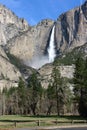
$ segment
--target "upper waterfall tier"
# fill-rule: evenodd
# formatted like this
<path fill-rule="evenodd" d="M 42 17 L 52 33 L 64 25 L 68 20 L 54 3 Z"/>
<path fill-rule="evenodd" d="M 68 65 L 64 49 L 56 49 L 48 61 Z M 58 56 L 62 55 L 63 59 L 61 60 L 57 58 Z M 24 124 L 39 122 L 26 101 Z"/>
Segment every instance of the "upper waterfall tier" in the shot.
<path fill-rule="evenodd" d="M 48 50 L 48 54 L 49 62 L 53 62 L 55 57 L 56 57 L 55 44 L 55 36 L 54 38 L 55 32 L 55 24 L 52 29 L 52 32 L 50 38 L 49 46 L 47 52 Z"/>

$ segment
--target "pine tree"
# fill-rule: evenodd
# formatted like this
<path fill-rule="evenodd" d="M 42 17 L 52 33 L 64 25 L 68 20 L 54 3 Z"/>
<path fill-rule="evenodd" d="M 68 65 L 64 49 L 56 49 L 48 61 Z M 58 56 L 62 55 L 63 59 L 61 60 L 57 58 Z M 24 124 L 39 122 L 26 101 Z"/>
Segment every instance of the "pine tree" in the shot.
<path fill-rule="evenodd" d="M 82 96 L 80 97 L 79 106 L 79 111 L 80 115 L 85 116 L 87 117 L 87 60 L 86 58 L 84 65 L 83 76 L 84 80 L 82 90 Z"/>
<path fill-rule="evenodd" d="M 57 111 L 58 117 L 60 115 L 61 107 L 62 106 L 64 105 L 64 100 L 65 96 L 64 98 L 65 94 L 64 96 L 65 88 L 66 84 L 65 84 L 63 79 L 60 74 L 58 67 L 58 66 L 55 65 L 53 69 L 52 76 L 52 78 L 53 82 L 52 80 L 53 84 L 52 84 L 55 89 L 55 95 L 57 106 Z"/>
<path fill-rule="evenodd" d="M 78 99 L 80 95 L 81 97 L 81 90 L 84 84 L 83 72 L 84 70 L 84 61 L 80 56 L 76 61 L 75 66 L 75 70 L 74 77 L 73 82 L 74 80 L 74 91 L 77 96 Z"/>
<path fill-rule="evenodd" d="M 50 82 L 47 89 L 48 90 L 46 90 L 48 102 L 48 106 L 47 115 L 50 115 L 55 102 L 55 95 L 56 97 L 55 93 L 55 89 L 51 84 Z"/>
<path fill-rule="evenodd" d="M 33 114 L 36 115 L 36 113 L 37 105 L 41 98 L 43 91 L 41 84 L 37 77 L 37 74 L 35 73 L 33 73 L 30 77 L 28 81 L 28 86 L 31 94 L 30 99 L 31 102 L 30 106 Z"/>
<path fill-rule="evenodd" d="M 24 114 L 24 112 L 26 101 L 26 88 L 25 83 L 22 78 L 19 78 L 18 89 L 17 87 L 18 97 L 18 106 L 20 109 L 20 113 L 23 114 Z"/>
<path fill-rule="evenodd" d="M 87 59 L 86 62 L 83 58 L 79 57 L 76 61 L 75 66 L 75 70 L 74 77 L 73 82 L 74 80 L 74 92 L 76 100 L 78 104 L 78 110 L 81 116 L 87 116 Z"/>

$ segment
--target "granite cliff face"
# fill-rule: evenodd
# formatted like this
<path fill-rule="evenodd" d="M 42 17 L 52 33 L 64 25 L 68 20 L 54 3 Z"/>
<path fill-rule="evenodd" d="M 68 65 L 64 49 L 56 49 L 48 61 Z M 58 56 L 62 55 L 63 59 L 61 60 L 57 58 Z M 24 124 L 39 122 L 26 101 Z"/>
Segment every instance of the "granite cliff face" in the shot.
<path fill-rule="evenodd" d="M 17 16 L 4 6 L 2 5 L 0 5 L 0 45 L 5 46 L 3 45 L 7 44 L 8 41 L 13 38 L 19 35 L 21 35 L 19 34 L 25 31 L 28 30 L 29 27 L 27 22 L 23 19 L 19 19 Z"/>
<path fill-rule="evenodd" d="M 45 65 L 37 71 L 39 72 L 39 73 L 42 79 L 42 83 L 41 81 L 43 87 L 47 88 L 51 79 L 52 69 L 53 71 L 53 65 L 51 64 L 47 64 Z M 60 66 L 58 66 L 58 68 L 60 71 L 61 77 L 66 77 L 68 79 L 72 79 L 73 78 L 74 70 L 75 66 L 73 65 L 65 65 L 67 66 L 62 65 Z M 49 70 L 49 71 L 48 72 L 48 70 Z"/>
<path fill-rule="evenodd" d="M 57 52 L 62 52 L 69 51 L 78 46 L 80 46 L 87 42 L 87 1 L 80 7 L 78 7 L 67 12 L 63 14 L 59 17 L 55 23 L 56 28 L 55 32 L 55 36 L 56 48 Z M 35 61 L 36 56 L 37 57 L 44 54 L 44 50 L 45 50 L 47 46 L 50 33 L 51 30 L 54 23 L 54 21 L 50 20 L 43 20 L 37 25 L 32 27 L 31 26 L 29 30 L 25 32 L 20 35 L 18 35 L 12 39 L 8 41 L 7 47 L 10 53 L 16 56 L 24 61 L 32 61 L 33 57 Z M 20 25 L 20 21 L 19 23 L 18 27 Z"/>
<path fill-rule="evenodd" d="M 2 90 L 3 87 L 8 87 L 8 88 L 14 85 L 14 86 L 18 86 L 17 85 L 19 78 L 20 77 L 22 76 L 19 70 L 12 64 L 10 62 L 4 51 L 2 47 L 0 47 L 0 89 Z"/>
<path fill-rule="evenodd" d="M 78 46 L 80 46 L 87 42 L 87 1 L 80 7 L 78 7 L 67 12 L 63 14 L 57 19 L 56 28 L 56 40 L 58 48 L 62 51 L 61 52 L 65 51 L 69 51 L 74 48 Z"/>
<path fill-rule="evenodd" d="M 32 66 L 32 64 L 36 64 L 40 63 L 40 61 L 46 61 L 47 48 L 49 44 L 49 39 L 53 25 L 55 24 L 55 41 L 57 54 L 64 54 L 64 53 L 72 51 L 74 48 L 79 47 L 79 50 L 85 54 L 86 57 L 87 53 L 86 45 L 87 41 L 87 1 L 80 7 L 78 7 L 67 12 L 63 14 L 55 21 L 47 19 L 43 20 L 35 26 L 29 26 L 27 22 L 23 19 L 19 19 L 17 16 L 4 6 L 0 4 L 0 86 L 4 87 L 9 85 L 10 87 L 14 83 L 16 83 L 15 87 L 16 87 L 20 76 L 22 76 L 26 81 L 26 76 L 28 79 L 28 77 L 32 72 L 34 70 L 27 66 L 26 65 L 28 65 Z M 49 64 L 38 70 L 39 74 L 40 72 L 40 76 L 45 78 L 45 75 L 48 75 L 48 79 L 49 79 L 49 75 L 52 71 L 52 65 Z M 62 76 L 66 76 L 67 78 L 67 72 L 69 73 L 72 78 L 73 72 L 73 66 L 69 67 L 70 66 L 62 66 L 61 68 L 60 66 L 61 74 Z M 21 69 L 12 62 L 12 56 L 13 56 L 21 61 L 21 65 L 23 63 L 23 66 L 21 66 Z M 46 81 L 42 84 L 49 82 L 45 80 L 43 81 Z M 51 71 L 47 72 L 48 68 Z M 8 56 L 10 53 L 10 57 Z"/>
<path fill-rule="evenodd" d="M 7 55 L 6 54 L 5 50 L 3 49 L 8 42 L 10 40 L 17 37 L 18 36 L 22 33 L 28 30 L 29 29 L 29 25 L 28 24 L 24 19 L 20 19 L 12 12 L 4 6 L 2 5 L 0 5 L 0 88 L 2 91 L 3 87 L 8 87 L 8 88 L 12 86 L 16 86 L 17 87 L 18 85 L 19 77 L 22 77 L 22 75 L 17 67 L 11 63 Z"/>
<path fill-rule="evenodd" d="M 41 21 L 38 25 L 32 27 L 27 31 L 23 33 L 19 36 L 16 36 L 18 37 L 11 39 L 13 40 L 9 40 L 7 45 L 6 46 L 6 47 L 9 52 L 9 53 L 14 55 L 23 61 L 27 64 L 33 64 L 32 62 L 40 59 L 41 61 L 41 58 L 44 54 L 47 43 L 47 42 L 51 28 L 52 24 L 53 26 L 53 21 L 51 20 L 45 20 Z"/>

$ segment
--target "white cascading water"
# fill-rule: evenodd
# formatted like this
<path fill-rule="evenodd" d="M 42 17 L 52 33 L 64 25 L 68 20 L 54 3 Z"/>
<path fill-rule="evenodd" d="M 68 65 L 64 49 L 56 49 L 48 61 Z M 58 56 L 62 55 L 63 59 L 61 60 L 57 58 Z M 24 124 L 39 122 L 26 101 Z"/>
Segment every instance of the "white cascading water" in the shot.
<path fill-rule="evenodd" d="M 49 46 L 47 52 L 48 50 L 48 56 L 50 64 L 52 62 L 53 62 L 55 57 L 56 57 L 55 44 L 54 37 L 55 39 L 54 34 L 55 36 L 55 24 L 52 29 L 52 32 L 50 38 Z"/>
<path fill-rule="evenodd" d="M 40 56 L 36 57 L 38 56 L 33 57 L 33 59 L 30 63 L 26 62 L 26 64 L 36 69 L 38 69 L 42 67 L 44 65 L 48 63 L 49 63 L 53 62 L 55 57 L 56 57 L 55 43 L 55 35 L 54 37 L 55 33 L 55 24 L 52 29 L 52 31 L 50 37 L 49 45 L 47 49 L 48 55 L 46 56 Z"/>

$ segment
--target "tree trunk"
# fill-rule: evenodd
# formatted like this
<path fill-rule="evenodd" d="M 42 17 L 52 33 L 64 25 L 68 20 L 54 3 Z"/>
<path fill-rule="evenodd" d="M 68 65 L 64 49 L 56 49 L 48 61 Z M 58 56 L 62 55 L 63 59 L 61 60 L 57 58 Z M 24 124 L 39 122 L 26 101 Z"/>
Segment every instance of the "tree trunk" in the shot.
<path fill-rule="evenodd" d="M 59 102 L 59 98 L 58 91 L 56 92 L 57 104 L 57 115 L 60 116 L 60 108 L 59 105 L 60 107 Z"/>
<path fill-rule="evenodd" d="M 47 115 L 50 115 L 51 113 L 51 112 L 53 105 L 51 103 L 50 106 L 48 108 Z"/>
<path fill-rule="evenodd" d="M 31 103 L 31 108 L 33 115 L 36 115 L 36 107 L 37 103 L 33 103 L 32 105 Z"/>
<path fill-rule="evenodd" d="M 6 114 L 5 113 L 5 95 L 3 93 L 2 98 L 2 115 Z"/>

